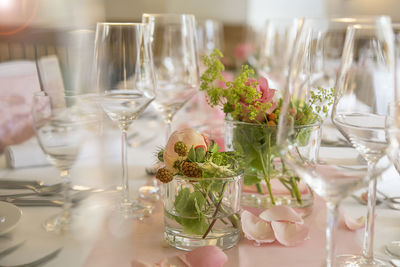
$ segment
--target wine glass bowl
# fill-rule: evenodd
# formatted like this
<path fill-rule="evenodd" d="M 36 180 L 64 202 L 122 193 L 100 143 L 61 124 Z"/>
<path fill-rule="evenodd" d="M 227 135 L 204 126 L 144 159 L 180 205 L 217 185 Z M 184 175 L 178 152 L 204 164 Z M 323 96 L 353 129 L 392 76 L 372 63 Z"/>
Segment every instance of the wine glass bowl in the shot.
<path fill-rule="evenodd" d="M 149 37 L 154 63 L 154 67 L 157 84 L 157 97 L 153 103 L 154 108 L 161 114 L 166 125 L 166 143 L 171 132 L 171 124 L 175 114 L 196 94 L 200 86 L 200 80 L 196 31 L 196 24 L 194 15 L 162 14 L 143 14 L 142 18 L 142 22 L 147 24 L 149 28 Z M 141 197 L 147 199 L 159 199 L 159 195 L 160 189 L 157 185 L 157 181 L 153 179 L 154 186 L 145 186 L 140 189 Z M 148 173 L 155 173 L 156 169 L 161 166 L 157 165 L 147 169 Z"/>
<path fill-rule="evenodd" d="M 261 34 L 259 49 L 259 56 L 256 65 L 257 72 L 266 77 L 267 77 L 271 84 L 271 87 L 276 89 L 283 90 L 284 82 L 288 72 L 290 60 L 295 41 L 299 33 L 299 26 L 302 22 L 302 19 L 298 18 L 288 19 L 280 18 L 282 19 L 268 19 L 266 22 Z"/>
<path fill-rule="evenodd" d="M 285 162 L 297 172 L 315 192 L 325 200 L 327 208 L 326 253 L 326 266 L 387 266 L 373 258 L 373 238 L 374 210 L 371 202 L 375 203 L 376 178 L 386 167 L 376 166 L 384 157 L 387 146 L 384 129 L 385 109 L 388 94 L 381 92 L 382 88 L 391 86 L 392 63 L 390 30 L 391 26 L 390 19 L 386 17 L 358 20 L 338 19 L 304 20 L 292 54 L 283 103 L 280 115 L 279 128 L 281 152 Z M 352 144 L 354 148 L 341 148 L 340 155 L 353 155 L 352 160 L 343 156 L 333 159 L 320 157 L 318 162 L 307 162 L 299 149 L 293 128 L 297 121 L 289 112 L 294 106 L 298 111 L 310 104 L 314 114 L 318 116 L 328 116 L 332 104 L 332 120 L 334 125 Z M 364 243 L 363 258 L 357 255 L 335 256 L 335 234 L 338 216 L 338 207 L 342 199 L 350 195 L 353 191 L 362 187 L 369 182 L 369 212 Z M 358 161 L 358 153 L 365 158 L 364 162 Z"/>
<path fill-rule="evenodd" d="M 63 210 L 61 214 L 54 216 L 45 221 L 43 225 L 46 231 L 60 233 L 70 230 L 71 222 L 70 210 L 72 206 L 69 195 L 70 182 L 69 173 L 79 154 L 81 146 L 85 138 L 87 138 L 91 131 L 94 132 L 98 130 L 97 126 L 99 121 L 95 114 L 86 111 L 84 107 L 80 107 L 80 102 L 75 100 L 80 96 L 57 96 L 58 100 L 62 99 L 65 106 L 54 105 L 54 99 L 45 92 L 39 92 L 34 95 L 32 110 L 33 123 L 37 139 L 42 150 L 49 160 L 58 170 L 62 179 L 64 195 Z"/>
<path fill-rule="evenodd" d="M 373 252 L 377 177 L 381 173 L 376 167 L 378 163 L 386 155 L 389 144 L 385 132 L 385 118 L 388 104 L 393 98 L 392 94 L 394 86 L 394 59 L 393 34 L 390 19 L 386 17 L 378 17 L 376 23 L 364 24 L 356 24 L 349 27 L 347 31 L 345 45 L 343 50 L 342 63 L 336 86 L 336 96 L 331 119 L 337 128 L 363 157 L 367 161 L 370 175 L 368 198 L 368 208 L 366 230 L 364 237 L 363 254 L 339 257 L 338 262 L 353 266 L 390 266 L 386 263 L 374 257 Z"/>
<path fill-rule="evenodd" d="M 202 55 L 208 55 L 212 53 L 216 49 L 223 51 L 224 46 L 224 42 L 223 25 L 218 21 L 210 19 L 204 20 L 197 20 L 197 35 L 199 54 Z"/>
<path fill-rule="evenodd" d="M 143 22 L 148 24 L 150 30 L 149 36 L 154 62 L 155 73 L 158 85 L 157 90 L 157 97 L 153 103 L 154 107 L 162 114 L 167 125 L 167 139 L 170 133 L 170 125 L 175 114 L 197 91 L 200 85 L 198 54 L 195 19 L 193 15 L 157 14 L 144 14 L 142 18 Z"/>

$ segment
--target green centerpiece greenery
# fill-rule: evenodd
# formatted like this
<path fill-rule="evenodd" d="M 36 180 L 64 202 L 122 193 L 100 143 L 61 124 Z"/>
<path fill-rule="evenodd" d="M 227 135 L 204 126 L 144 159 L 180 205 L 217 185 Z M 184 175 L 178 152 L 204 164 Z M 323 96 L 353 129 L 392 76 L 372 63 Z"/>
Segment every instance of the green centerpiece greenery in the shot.
<path fill-rule="evenodd" d="M 191 235 L 198 235 L 205 239 L 213 228 L 218 219 L 225 225 L 230 224 L 234 229 L 239 229 L 239 216 L 238 211 L 240 207 L 239 205 L 236 212 L 230 204 L 227 190 L 231 187 L 232 177 L 242 175 L 234 152 L 219 152 L 220 148 L 213 140 L 209 141 L 201 134 L 191 129 L 185 129 L 183 130 L 174 132 L 169 139 L 165 148 L 158 153 L 158 159 L 165 163 L 165 167 L 161 168 L 157 171 L 156 178 L 162 182 L 167 184 L 175 180 L 176 187 L 171 190 L 174 195 L 169 197 L 172 199 L 172 206 L 170 207 L 167 199 L 164 204 L 165 216 L 179 224 L 183 229 L 183 233 Z"/>
<path fill-rule="evenodd" d="M 269 194 L 271 201 L 275 206 L 275 200 L 271 187 L 271 179 L 275 177 L 287 188 L 291 195 L 301 204 L 302 200 L 298 186 L 299 178 L 288 169 L 280 156 L 276 142 L 277 138 L 277 129 L 282 103 L 282 98 L 279 91 L 269 88 L 268 80 L 261 76 L 256 80 L 254 70 L 243 64 L 240 72 L 233 81 L 226 81 L 223 75 L 224 67 L 220 60 L 223 55 L 216 49 L 211 55 L 203 57 L 203 63 L 207 68 L 201 77 L 201 90 L 207 94 L 208 103 L 213 107 L 218 106 L 226 113 L 227 124 L 231 126 L 233 147 L 240 157 L 240 165 L 245 169 L 244 183 L 248 186 L 255 185 L 259 194 Z M 295 125 L 295 135 L 296 141 L 300 146 L 308 143 L 313 128 L 307 126 L 319 124 L 323 117 L 327 115 L 329 108 L 333 103 L 333 97 L 334 89 L 317 88 L 310 92 L 310 100 L 306 103 L 293 98 L 290 102 L 289 118 Z M 264 179 L 268 193 L 264 190 L 262 184 Z"/>

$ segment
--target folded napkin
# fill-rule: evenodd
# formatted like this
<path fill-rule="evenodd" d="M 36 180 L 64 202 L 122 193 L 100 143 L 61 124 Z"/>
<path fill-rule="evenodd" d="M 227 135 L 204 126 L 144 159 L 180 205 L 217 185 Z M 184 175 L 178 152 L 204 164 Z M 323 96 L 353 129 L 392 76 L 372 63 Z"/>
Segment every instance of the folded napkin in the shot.
<path fill-rule="evenodd" d="M 21 144 L 17 145 L 12 145 L 5 148 L 6 167 L 11 168 L 17 168 L 32 167 L 50 165 L 50 163 L 41 149 L 36 139 L 37 138 L 32 138 L 27 141 Z"/>
<path fill-rule="evenodd" d="M 10 62 L 0 63 L 0 148 L 0 154 L 6 146 L 20 143 L 28 139 L 34 135 L 32 124 L 31 109 L 33 93 L 40 90 L 35 63 L 30 61 L 14 61 Z"/>

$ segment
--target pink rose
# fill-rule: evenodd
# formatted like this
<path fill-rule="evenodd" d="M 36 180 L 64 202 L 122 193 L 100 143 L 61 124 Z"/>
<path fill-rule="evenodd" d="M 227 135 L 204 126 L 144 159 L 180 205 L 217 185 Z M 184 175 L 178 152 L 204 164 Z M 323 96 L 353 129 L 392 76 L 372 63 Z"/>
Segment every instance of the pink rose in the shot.
<path fill-rule="evenodd" d="M 168 141 L 164 150 L 163 160 L 165 165 L 167 169 L 173 172 L 177 171 L 173 167 L 175 161 L 179 159 L 184 159 L 174 151 L 174 147 L 176 142 L 181 141 L 186 144 L 188 150 L 193 146 L 194 148 L 203 147 L 206 151 L 208 148 L 208 143 L 206 137 L 202 134 L 198 132 L 191 128 L 187 128 L 173 132 Z"/>
<path fill-rule="evenodd" d="M 253 121 L 248 116 L 249 111 L 248 109 L 249 103 L 247 103 L 242 97 L 241 103 L 243 111 L 243 115 L 242 120 L 248 122 L 252 122 L 254 121 L 261 122 L 265 121 L 265 116 L 272 113 L 275 109 L 277 105 L 277 102 L 273 100 L 276 90 L 274 89 L 270 89 L 269 86 L 267 79 L 261 76 L 260 76 L 258 80 L 252 79 L 250 77 L 246 83 L 247 86 L 251 86 L 254 87 L 254 84 L 257 83 L 256 87 L 257 91 L 261 93 L 261 94 L 260 98 L 256 100 L 256 102 L 265 103 L 270 103 L 273 105 L 269 108 L 268 108 L 265 114 L 261 111 L 257 114 Z"/>

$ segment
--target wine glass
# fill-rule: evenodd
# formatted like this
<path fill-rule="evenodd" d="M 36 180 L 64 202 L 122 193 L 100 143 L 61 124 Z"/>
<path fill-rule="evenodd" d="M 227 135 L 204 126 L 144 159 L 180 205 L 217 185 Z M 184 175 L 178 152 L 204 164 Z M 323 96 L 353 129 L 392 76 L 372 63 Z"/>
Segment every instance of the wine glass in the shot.
<path fill-rule="evenodd" d="M 97 130 L 98 124 L 98 117 L 96 113 L 81 105 L 84 96 L 65 96 L 63 92 L 51 96 L 47 93 L 42 91 L 34 94 L 32 110 L 33 122 L 35 133 L 41 148 L 51 163 L 59 170 L 63 185 L 64 200 L 62 213 L 52 217 L 45 221 L 43 225 L 46 231 L 60 233 L 64 232 L 69 230 L 71 225 L 71 209 L 72 205 L 70 195 L 70 177 L 69 172 L 77 158 L 83 140 L 88 137 L 90 131 Z"/>
<path fill-rule="evenodd" d="M 221 22 L 215 20 L 209 19 L 204 20 L 197 20 L 197 30 L 198 50 L 200 56 L 204 55 L 208 55 L 212 53 L 216 49 L 223 51 L 224 45 L 224 41 L 223 26 Z"/>
<path fill-rule="evenodd" d="M 390 18 L 386 17 L 378 17 L 375 24 L 357 24 L 349 27 L 346 34 L 346 39 L 342 59 L 342 63 L 337 82 L 335 102 L 332 113 L 332 121 L 345 137 L 359 152 L 367 162 L 371 178 L 369 182 L 367 220 L 364 238 L 362 255 L 357 256 L 353 255 L 340 257 L 337 261 L 353 266 L 390 266 L 386 263 L 374 257 L 373 253 L 375 212 L 377 177 L 379 173 L 376 168 L 379 161 L 385 156 L 388 142 L 385 136 L 385 117 L 388 103 L 393 100 L 394 76 L 394 60 L 393 33 Z"/>
<path fill-rule="evenodd" d="M 157 97 L 153 103 L 155 107 L 163 116 L 167 126 L 166 135 L 167 140 L 171 132 L 171 123 L 174 116 L 182 107 L 197 91 L 200 85 L 198 56 L 196 32 L 195 17 L 191 15 L 161 14 L 144 14 L 141 21 L 148 24 L 150 30 L 149 34 L 153 55 L 157 84 Z"/>
<path fill-rule="evenodd" d="M 102 108 L 111 120 L 117 124 L 121 131 L 122 137 L 121 143 L 122 171 L 122 199 L 119 206 L 122 215 L 127 218 L 134 218 L 141 219 L 152 210 L 151 206 L 140 204 L 137 200 L 132 201 L 129 194 L 129 188 L 127 158 L 127 131 L 132 123 L 146 108 L 155 99 L 155 93 L 156 83 L 155 79 L 147 25 L 134 23 L 98 23 L 96 31 L 95 50 L 95 59 L 97 82 L 97 86 L 100 96 L 100 104 Z"/>
<path fill-rule="evenodd" d="M 350 195 L 354 191 L 366 185 L 372 175 L 376 175 L 377 170 L 373 174 L 366 164 L 358 159 L 358 153 L 362 154 L 358 149 L 350 148 L 321 148 L 320 155 L 317 162 L 307 160 L 307 150 L 302 148 L 304 138 L 313 138 L 312 132 L 308 132 L 299 126 L 305 118 L 309 123 L 316 123 L 315 127 L 319 126 L 321 118 L 328 113 L 329 102 L 333 100 L 325 83 L 328 79 L 323 78 L 320 72 L 326 73 L 327 68 L 319 68 L 318 61 L 326 61 L 330 59 L 330 50 L 340 54 L 343 49 L 343 41 L 348 45 L 349 41 L 340 36 L 345 34 L 346 24 L 338 24 L 338 19 L 330 19 L 314 21 L 305 19 L 300 25 L 301 29 L 292 53 L 285 91 L 283 95 L 284 99 L 281 109 L 278 130 L 278 142 L 284 162 L 289 166 L 320 196 L 326 201 L 327 211 L 326 246 L 326 266 L 347 266 L 345 262 L 338 260 L 335 256 L 335 232 L 337 227 L 338 207 L 342 199 Z M 387 18 L 381 18 L 376 21 L 376 27 L 385 28 L 391 21 Z M 336 87 L 336 95 L 340 95 L 342 87 Z M 340 154 L 340 157 L 333 157 L 334 154 Z"/>
<path fill-rule="evenodd" d="M 196 94 L 200 85 L 198 53 L 195 18 L 193 15 L 163 14 L 143 14 L 142 22 L 148 24 L 150 30 L 149 35 L 154 62 L 157 85 L 157 97 L 153 103 L 155 108 L 163 117 L 166 127 L 166 143 L 171 132 L 171 124 L 175 114 Z M 140 187 L 140 194 L 142 198 L 149 199 L 159 199 L 159 189 L 156 178 L 152 180 L 152 185 Z M 145 169 L 149 173 L 154 173 L 159 166 L 158 165 Z"/>
<path fill-rule="evenodd" d="M 285 77 L 287 77 L 291 53 L 297 36 L 299 32 L 299 26 L 302 21 L 302 18 L 295 18 L 287 19 L 281 18 L 279 19 L 268 19 L 265 24 L 262 31 L 259 47 L 259 56 L 256 65 L 257 72 L 264 77 L 268 78 L 271 88 L 282 90 L 285 83 Z"/>
<path fill-rule="evenodd" d="M 389 143 L 389 146 L 387 152 L 389 157 L 398 173 L 400 174 L 400 117 L 399 86 L 398 82 L 399 76 L 400 42 L 400 24 L 393 24 L 393 30 L 395 34 L 395 61 L 396 65 L 395 78 L 395 84 L 393 94 L 393 99 L 395 100 L 388 105 L 388 111 L 386 117 L 386 137 Z M 385 246 L 385 251 L 391 256 L 400 257 L 400 241 L 393 241 Z"/>

